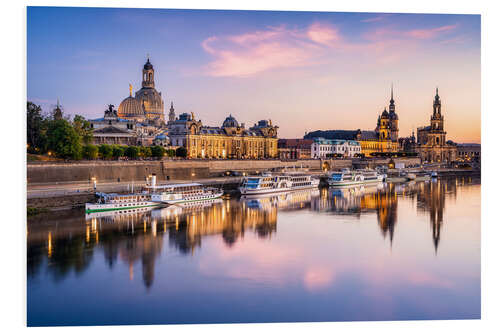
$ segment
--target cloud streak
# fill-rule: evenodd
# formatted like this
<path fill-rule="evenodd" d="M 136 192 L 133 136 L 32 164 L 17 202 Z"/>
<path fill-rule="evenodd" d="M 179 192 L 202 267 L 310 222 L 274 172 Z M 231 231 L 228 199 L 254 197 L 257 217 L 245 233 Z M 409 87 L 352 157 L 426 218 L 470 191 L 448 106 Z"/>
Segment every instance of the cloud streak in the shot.
<path fill-rule="evenodd" d="M 237 35 L 221 36 L 212 36 L 202 41 L 201 46 L 214 59 L 204 67 L 204 74 L 216 77 L 249 77 L 264 72 L 278 69 L 310 66 L 330 62 L 339 54 L 373 53 L 375 60 L 381 62 L 388 62 L 397 61 L 405 52 L 396 50 L 411 50 L 421 41 L 430 40 L 455 30 L 458 25 L 447 25 L 433 28 L 405 30 L 397 29 L 393 27 L 380 28 L 368 31 L 362 36 L 366 41 L 353 43 L 346 40 L 335 25 L 322 22 L 315 22 L 302 29 L 288 27 L 283 25 Z M 373 21 L 382 19 L 385 15 L 367 19 Z M 390 47 L 391 53 L 386 52 Z"/>
<path fill-rule="evenodd" d="M 248 77 L 264 71 L 281 68 L 306 66 L 316 63 L 326 51 L 342 47 L 342 40 L 338 30 L 334 26 L 320 23 L 315 23 L 304 29 L 290 29 L 284 26 L 272 27 L 264 31 L 258 31 L 232 36 L 221 37 L 213 36 L 206 39 L 202 42 L 203 49 L 215 58 L 205 69 L 206 74 L 218 77 L 232 76 L 237 77 Z"/>

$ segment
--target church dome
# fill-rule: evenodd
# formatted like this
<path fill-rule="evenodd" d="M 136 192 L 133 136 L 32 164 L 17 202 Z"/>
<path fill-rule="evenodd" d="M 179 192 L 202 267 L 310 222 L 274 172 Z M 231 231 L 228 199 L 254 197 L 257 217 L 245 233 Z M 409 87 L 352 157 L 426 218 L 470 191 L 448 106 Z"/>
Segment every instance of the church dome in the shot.
<path fill-rule="evenodd" d="M 118 117 L 126 118 L 135 117 L 144 117 L 144 111 L 140 104 L 136 99 L 131 96 L 130 96 L 126 98 L 120 103 L 118 110 Z"/>
<path fill-rule="evenodd" d="M 239 125 L 236 119 L 231 115 L 229 115 L 224 121 L 222 125 L 222 127 L 239 127 Z"/>
<path fill-rule="evenodd" d="M 151 119 L 159 117 L 163 119 L 164 109 L 164 103 L 160 93 L 154 88 L 143 87 L 135 93 L 135 98 L 145 111 L 147 117 Z"/>

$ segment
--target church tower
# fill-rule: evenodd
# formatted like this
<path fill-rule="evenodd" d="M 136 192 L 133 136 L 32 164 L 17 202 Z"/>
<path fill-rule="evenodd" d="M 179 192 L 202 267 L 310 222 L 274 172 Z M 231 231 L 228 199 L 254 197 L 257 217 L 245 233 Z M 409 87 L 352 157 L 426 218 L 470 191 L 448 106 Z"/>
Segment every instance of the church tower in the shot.
<path fill-rule="evenodd" d="M 142 74 L 142 88 L 135 93 L 135 98 L 140 105 L 144 112 L 146 120 L 155 123 L 164 123 L 164 103 L 162 98 L 162 94 L 155 89 L 155 78 L 154 76 L 155 72 L 153 66 L 150 61 L 149 56 L 146 62 L 143 67 Z"/>
<path fill-rule="evenodd" d="M 390 121 L 389 114 L 386 109 L 385 107 L 384 110 L 379 118 L 379 122 L 378 129 L 379 139 L 384 140 L 389 140 L 391 139 L 390 134 Z"/>
<path fill-rule="evenodd" d="M 433 108 L 433 113 L 431 117 L 431 127 L 429 135 L 429 140 L 430 138 L 432 144 L 435 145 L 441 146 L 445 144 L 445 136 L 446 132 L 444 132 L 444 118 L 441 113 L 441 103 L 440 98 L 438 94 L 438 88 L 436 88 L 436 94 L 434 99 Z"/>
<path fill-rule="evenodd" d="M 169 119 L 168 123 L 173 123 L 175 120 L 175 110 L 173 106 L 173 102 L 171 102 L 171 105 L 169 113 Z"/>
<path fill-rule="evenodd" d="M 145 88 L 153 88 L 155 87 L 154 80 L 154 70 L 152 64 L 150 63 L 149 56 L 143 68 L 143 76 L 142 87 Z"/>
<path fill-rule="evenodd" d="M 391 83 L 391 97 L 389 107 L 389 118 L 390 126 L 391 138 L 394 142 L 398 140 L 399 132 L 398 122 L 399 122 L 398 116 L 396 112 L 395 111 L 395 102 L 393 96 L 393 87 Z"/>

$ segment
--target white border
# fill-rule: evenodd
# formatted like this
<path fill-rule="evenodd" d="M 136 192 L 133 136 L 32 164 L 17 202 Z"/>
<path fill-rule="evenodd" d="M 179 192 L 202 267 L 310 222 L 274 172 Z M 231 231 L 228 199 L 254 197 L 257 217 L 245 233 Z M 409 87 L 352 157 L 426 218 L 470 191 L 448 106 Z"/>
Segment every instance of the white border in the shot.
<path fill-rule="evenodd" d="M 499 176 L 495 169 L 499 160 L 495 132 L 500 124 L 498 102 L 499 96 L 497 80 L 500 76 L 498 63 L 500 59 L 498 31 L 500 31 L 499 2 L 487 1 L 461 1 L 445 0 L 393 1 L 389 0 L 330 2 L 313 0 L 303 1 L 292 0 L 277 2 L 256 0 L 252 1 L 170 1 L 135 0 L 113 1 L 84 1 L 69 0 L 65 1 L 34 1 L 4 2 L 0 15 L 3 49 L 0 54 L 2 73 L 2 143 L 7 149 L 3 151 L 2 176 L 7 182 L 2 182 L 2 205 L 3 211 L 1 245 L 2 262 L 0 262 L 2 275 L 0 301 L 1 324 L 6 330 L 25 328 L 26 308 L 25 187 L 25 115 L 24 111 L 26 100 L 26 5 L 53 6 L 180 8 L 288 10 L 328 11 L 432 13 L 482 14 L 482 48 L 481 52 L 482 66 L 482 158 L 484 182 L 482 188 L 482 320 L 468 321 L 427 321 L 393 322 L 262 324 L 242 325 L 199 325 L 141 326 L 140 330 L 162 331 L 166 330 L 181 332 L 196 330 L 224 332 L 285 329 L 292 331 L 306 330 L 327 331 L 334 329 L 345 331 L 399 332 L 403 329 L 411 332 L 432 331 L 490 331 L 499 326 L 499 273 L 498 264 L 500 228 L 494 209 Z M 92 327 L 92 330 L 120 331 L 135 332 L 139 326 L 113 326 L 109 327 Z M 38 328 L 34 330 L 51 331 L 55 328 Z M 80 330 L 89 328 L 81 327 L 70 330 Z"/>

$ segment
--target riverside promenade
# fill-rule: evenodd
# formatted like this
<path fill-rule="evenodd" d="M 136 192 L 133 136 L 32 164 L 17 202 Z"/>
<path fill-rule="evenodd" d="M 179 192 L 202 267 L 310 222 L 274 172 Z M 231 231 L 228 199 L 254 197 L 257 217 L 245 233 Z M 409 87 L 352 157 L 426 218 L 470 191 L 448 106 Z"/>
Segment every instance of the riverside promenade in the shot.
<path fill-rule="evenodd" d="M 72 183 L 61 183 L 39 184 L 28 184 L 27 189 L 27 199 L 46 198 L 68 196 L 94 193 L 93 184 L 92 182 L 74 182 Z M 113 192 L 122 193 L 139 190 L 147 185 L 145 181 L 141 182 L 111 182 L 97 183 L 96 190 L 98 192 Z M 241 182 L 242 177 L 212 177 L 214 178 L 195 179 L 191 181 L 209 186 L 222 187 L 235 186 Z M 188 180 L 172 180 L 167 182 L 159 182 L 158 185 L 168 184 L 185 183 L 190 181 Z"/>

